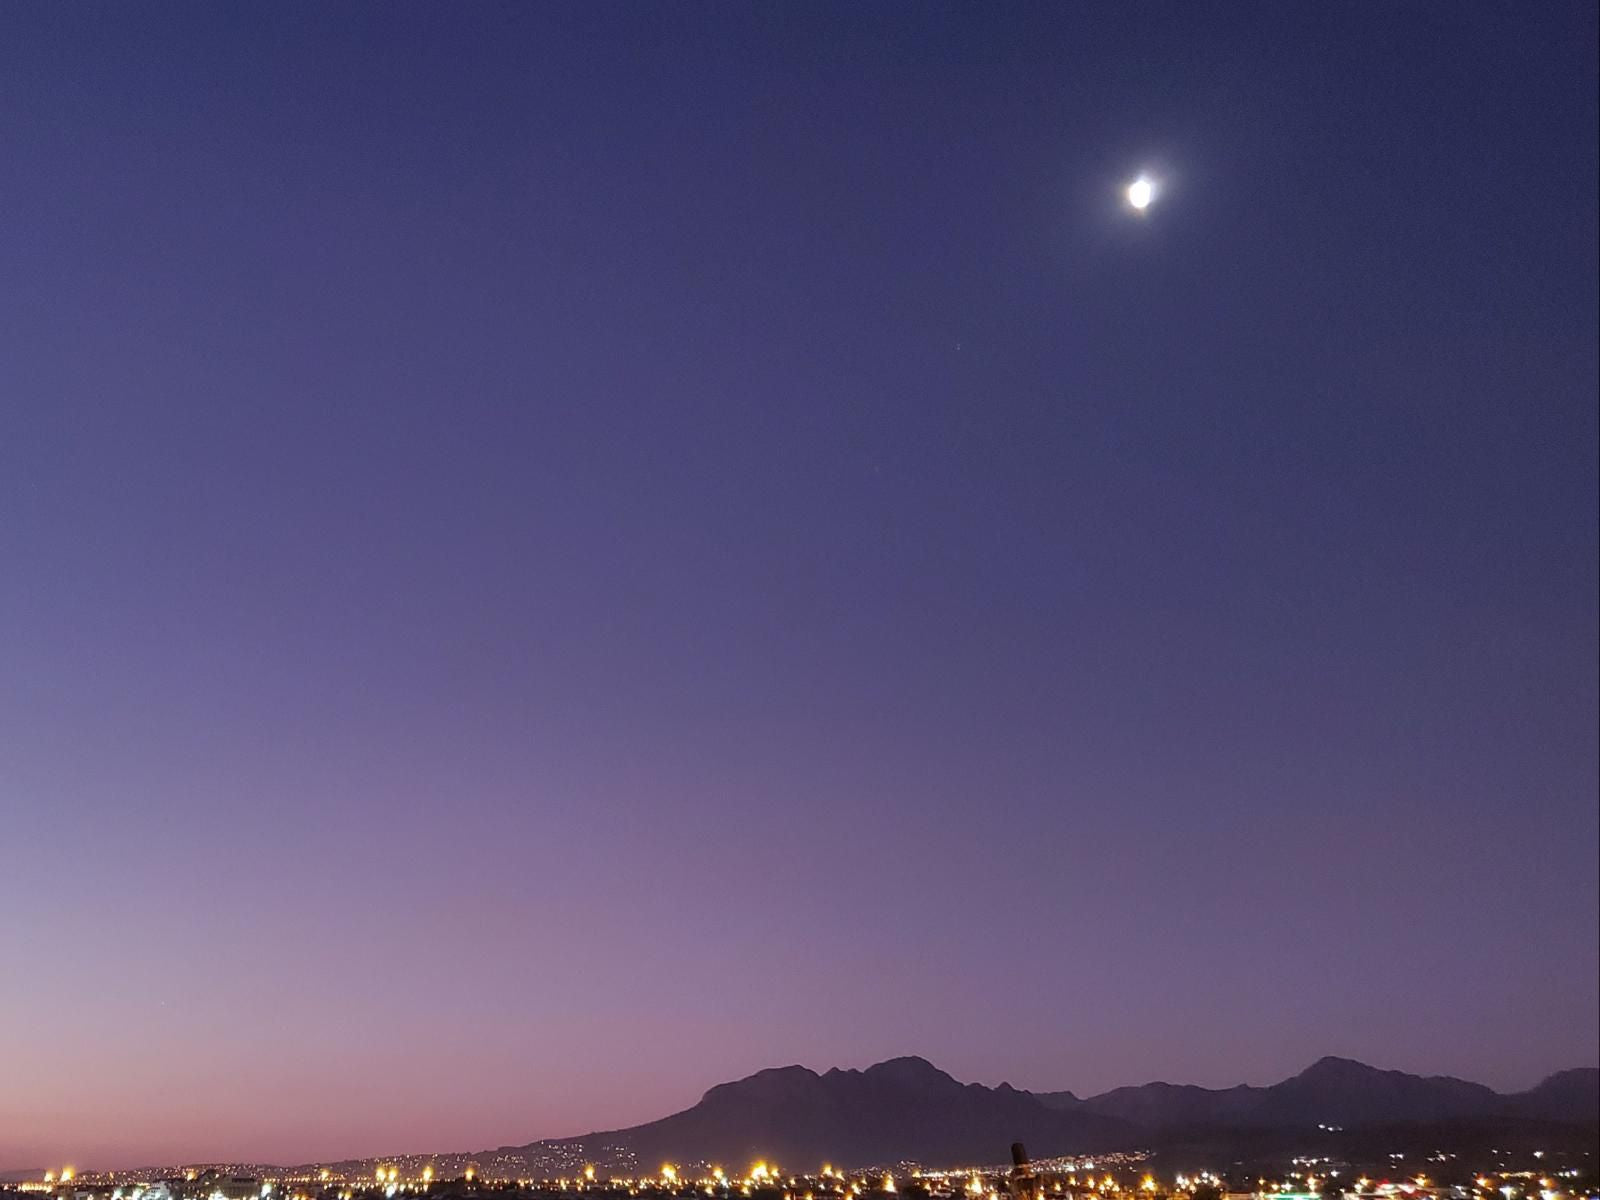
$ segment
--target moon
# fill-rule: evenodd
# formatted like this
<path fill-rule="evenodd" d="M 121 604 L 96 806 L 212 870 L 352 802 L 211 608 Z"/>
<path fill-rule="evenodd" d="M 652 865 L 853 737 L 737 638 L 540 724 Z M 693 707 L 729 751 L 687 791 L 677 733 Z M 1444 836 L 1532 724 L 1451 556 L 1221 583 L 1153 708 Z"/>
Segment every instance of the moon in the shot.
<path fill-rule="evenodd" d="M 1156 190 L 1154 182 L 1147 176 L 1141 175 L 1130 183 L 1126 189 L 1126 197 L 1129 204 L 1136 211 L 1143 212 L 1149 208 L 1155 198 Z"/>

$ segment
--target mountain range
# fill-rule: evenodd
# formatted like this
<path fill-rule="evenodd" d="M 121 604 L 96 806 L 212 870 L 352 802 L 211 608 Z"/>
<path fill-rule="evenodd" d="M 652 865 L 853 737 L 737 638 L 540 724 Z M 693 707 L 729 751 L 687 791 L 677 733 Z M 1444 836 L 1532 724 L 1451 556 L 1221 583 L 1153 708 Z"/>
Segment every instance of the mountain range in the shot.
<path fill-rule="evenodd" d="M 1528 1091 L 1506 1095 L 1467 1080 L 1378 1069 L 1352 1060 L 1328 1056 L 1278 1084 L 1217 1089 L 1157 1082 L 1081 1098 L 1070 1092 L 1033 1093 L 1001 1085 L 963 1084 L 920 1057 L 901 1057 L 864 1069 L 816 1071 L 800 1066 L 772 1068 L 710 1089 L 694 1107 L 644 1125 L 498 1150 L 496 1156 L 525 1156 L 529 1162 L 586 1158 L 607 1167 L 668 1161 L 743 1164 L 762 1157 L 809 1170 L 826 1161 L 850 1167 L 900 1162 L 957 1163 L 994 1161 L 1012 1141 L 1023 1141 L 1036 1157 L 1114 1150 L 1206 1135 L 1423 1124 L 1535 1122 L 1587 1126 L 1600 1121 L 1600 1069 L 1586 1068 L 1559 1072 Z"/>

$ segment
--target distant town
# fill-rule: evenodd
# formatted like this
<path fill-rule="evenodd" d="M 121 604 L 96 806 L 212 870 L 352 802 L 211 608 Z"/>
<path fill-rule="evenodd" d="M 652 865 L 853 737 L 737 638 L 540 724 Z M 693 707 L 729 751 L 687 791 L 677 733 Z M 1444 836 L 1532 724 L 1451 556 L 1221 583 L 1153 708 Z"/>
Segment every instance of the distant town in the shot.
<path fill-rule="evenodd" d="M 1437 1152 L 1422 1156 L 1393 1152 L 1376 1162 L 1359 1163 L 1314 1156 L 1294 1157 L 1272 1171 L 1220 1162 L 1180 1170 L 1164 1168 L 1150 1152 L 1130 1152 L 1054 1158 L 1036 1162 L 933 1167 L 911 1162 L 848 1170 L 826 1164 L 804 1171 L 764 1160 L 733 1168 L 707 1163 L 665 1163 L 619 1176 L 575 1160 L 566 1173 L 531 1175 L 521 1154 L 403 1156 L 380 1160 L 289 1168 L 235 1163 L 91 1173 L 67 1165 L 0 1185 L 4 1200 L 356 1200 L 644 1200 L 906 1200 L 1600 1200 L 1592 1149 L 1510 1151 L 1486 1146 L 1479 1154 Z"/>

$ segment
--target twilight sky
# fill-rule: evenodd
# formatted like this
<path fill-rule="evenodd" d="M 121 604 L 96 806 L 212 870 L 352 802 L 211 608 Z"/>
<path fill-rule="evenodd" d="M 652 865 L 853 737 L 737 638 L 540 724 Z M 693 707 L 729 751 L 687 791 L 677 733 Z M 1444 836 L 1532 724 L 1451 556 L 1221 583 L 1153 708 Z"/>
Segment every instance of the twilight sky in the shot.
<path fill-rule="evenodd" d="M 1329 1052 L 1513 1088 L 1597 1058 L 1597 38 L 1593 3 L 887 5 L 122 5 L 9 3 L 0 76 L 0 1167 L 469 1149 L 650 1119 L 767 1064 L 852 1065 L 918 1052 L 965 1079 L 1086 1092 L 1152 1079 L 1270 1082 Z M 1118 189 L 1143 169 L 1166 183 L 1146 218 L 1126 211 Z"/>

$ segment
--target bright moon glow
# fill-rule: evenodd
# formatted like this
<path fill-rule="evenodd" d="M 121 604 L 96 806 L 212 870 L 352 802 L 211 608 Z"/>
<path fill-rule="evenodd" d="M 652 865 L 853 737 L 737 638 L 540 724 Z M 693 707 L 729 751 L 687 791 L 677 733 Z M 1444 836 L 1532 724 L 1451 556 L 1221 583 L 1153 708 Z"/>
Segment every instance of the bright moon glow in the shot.
<path fill-rule="evenodd" d="M 1128 186 L 1126 193 L 1129 204 L 1135 209 L 1141 211 L 1147 209 L 1154 199 L 1155 189 L 1153 182 L 1146 177 L 1141 176 Z"/>

